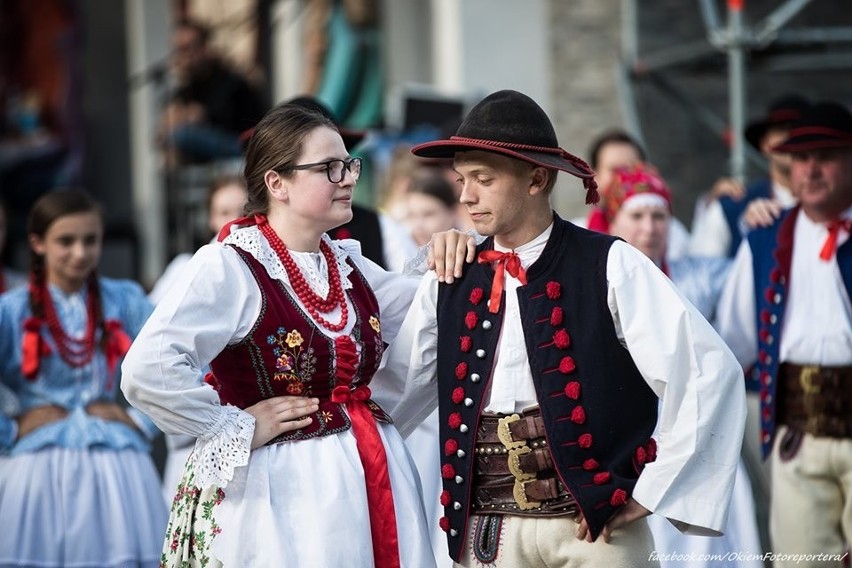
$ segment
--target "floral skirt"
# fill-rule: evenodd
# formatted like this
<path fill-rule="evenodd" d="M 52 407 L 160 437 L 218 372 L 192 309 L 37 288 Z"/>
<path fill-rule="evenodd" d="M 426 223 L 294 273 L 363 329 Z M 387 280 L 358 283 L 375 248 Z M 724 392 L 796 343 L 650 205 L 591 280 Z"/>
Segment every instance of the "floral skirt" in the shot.
<path fill-rule="evenodd" d="M 241 568 L 251 566 L 282 566 L 371 568 L 375 566 L 365 479 L 354 436 L 349 430 L 328 436 L 267 446 L 252 451 L 247 465 L 234 468 L 232 480 L 226 486 L 200 489 L 195 486 L 194 456 L 188 460 L 173 502 L 161 560 L 161 567 L 212 567 Z M 417 472 L 400 436 L 393 425 L 379 424 L 379 432 L 385 446 L 394 501 L 393 508 L 396 519 L 400 562 L 405 568 L 435 568 Z"/>
<path fill-rule="evenodd" d="M 160 568 L 190 568 L 194 567 L 217 568 L 224 566 L 219 560 L 211 557 L 210 550 L 214 539 L 222 531 L 215 519 L 216 508 L 222 503 L 225 494 L 222 488 L 212 487 L 202 490 L 195 487 L 192 460 L 188 459 L 186 463 L 184 474 L 179 483 L 172 505 L 160 564 Z"/>

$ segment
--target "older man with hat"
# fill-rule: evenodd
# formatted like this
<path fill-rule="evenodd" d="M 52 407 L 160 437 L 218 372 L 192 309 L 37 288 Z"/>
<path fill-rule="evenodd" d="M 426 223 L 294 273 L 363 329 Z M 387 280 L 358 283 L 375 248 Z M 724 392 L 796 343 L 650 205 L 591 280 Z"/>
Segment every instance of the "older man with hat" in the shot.
<path fill-rule="evenodd" d="M 774 146 L 786 139 L 792 125 L 809 105 L 806 98 L 788 93 L 772 102 L 766 115 L 750 123 L 744 133 L 746 140 L 768 160 L 768 177 L 755 181 L 746 187 L 742 195 L 724 195 L 708 204 L 705 210 L 694 222 L 689 251 L 694 255 L 734 257 L 741 240 L 741 219 L 750 203 L 758 199 L 771 199 L 783 207 L 791 207 L 796 201 L 790 189 L 790 161 L 787 153 L 775 151 Z M 717 184 L 740 184 L 724 177 Z"/>
<path fill-rule="evenodd" d="M 404 434 L 439 403 L 444 516 L 441 520 L 452 559 L 461 566 L 629 566 L 658 564 L 645 517 L 652 511 L 669 518 L 682 532 L 717 535 L 724 525 L 742 437 L 745 408 L 742 373 L 733 356 L 709 324 L 645 255 L 618 239 L 576 227 L 556 216 L 549 201 L 559 170 L 584 180 L 588 202 L 598 201 L 592 169 L 559 146 L 550 119 L 532 99 L 516 91 L 498 91 L 476 104 L 452 138 L 418 145 L 411 151 L 424 157 L 452 157 L 462 188 L 460 198 L 485 241 L 477 247 L 477 259 L 454 284 L 439 283 L 435 274 L 425 275 L 400 335 L 390 349 L 384 371 L 391 374 L 407 368 L 405 397 L 393 413 Z"/>
<path fill-rule="evenodd" d="M 852 540 L 852 340 L 852 243 L 848 237 L 852 223 L 852 115 L 844 106 L 829 102 L 813 105 L 792 128 L 787 139 L 773 149 L 791 154 L 791 183 L 800 205 L 786 211 L 772 226 L 751 231 L 740 248 L 718 308 L 718 328 L 745 369 L 753 367 L 754 379 L 760 383 L 761 423 L 760 440 L 764 457 L 771 455 L 771 483 L 770 528 L 774 552 L 782 554 L 835 554 L 834 564 L 820 562 L 820 566 L 842 565 L 839 559 Z M 776 566 L 792 565 L 796 562 L 777 561 Z"/>

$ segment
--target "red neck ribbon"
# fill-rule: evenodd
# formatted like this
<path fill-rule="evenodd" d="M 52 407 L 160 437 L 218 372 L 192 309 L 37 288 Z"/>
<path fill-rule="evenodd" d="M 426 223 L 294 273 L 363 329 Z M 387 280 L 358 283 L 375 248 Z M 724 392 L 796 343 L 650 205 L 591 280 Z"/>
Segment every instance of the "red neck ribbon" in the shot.
<path fill-rule="evenodd" d="M 514 251 L 508 252 L 500 252 L 493 250 L 487 250 L 481 252 L 478 256 L 478 262 L 482 264 L 487 263 L 497 263 L 494 267 L 495 272 L 493 280 L 488 309 L 492 313 L 498 313 L 505 284 L 505 272 L 507 272 L 513 277 L 519 280 L 522 285 L 527 285 L 527 280 L 526 273 L 521 264 L 520 258 Z"/>

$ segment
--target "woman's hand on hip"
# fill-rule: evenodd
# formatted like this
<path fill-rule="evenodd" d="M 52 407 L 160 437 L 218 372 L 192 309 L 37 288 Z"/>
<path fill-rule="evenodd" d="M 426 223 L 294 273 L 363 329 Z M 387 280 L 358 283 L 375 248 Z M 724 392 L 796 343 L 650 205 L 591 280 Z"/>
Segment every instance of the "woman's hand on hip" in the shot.
<path fill-rule="evenodd" d="M 309 416 L 318 410 L 318 399 L 298 396 L 280 396 L 263 400 L 245 409 L 250 414 L 255 417 L 255 428 L 251 446 L 251 449 L 255 449 L 265 444 L 279 435 L 308 426 L 313 419 Z"/>

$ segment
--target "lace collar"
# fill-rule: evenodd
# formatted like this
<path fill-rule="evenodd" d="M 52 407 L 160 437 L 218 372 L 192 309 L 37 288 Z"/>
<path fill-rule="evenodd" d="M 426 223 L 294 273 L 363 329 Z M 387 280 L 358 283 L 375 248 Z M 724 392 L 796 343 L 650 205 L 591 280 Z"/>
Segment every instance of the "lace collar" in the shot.
<path fill-rule="evenodd" d="M 234 229 L 228 237 L 224 239 L 223 244 L 232 244 L 249 253 L 264 267 L 270 277 L 290 285 L 289 279 L 283 266 L 276 253 L 271 247 L 266 239 L 256 226 Z M 324 298 L 328 293 L 328 286 L 326 262 L 322 254 L 317 253 L 290 251 L 293 258 L 308 283 L 315 292 Z M 348 256 L 346 251 L 336 242 L 323 233 L 322 240 L 329 244 L 334 254 L 341 277 L 343 288 L 348 290 L 352 288 L 352 284 L 349 278 L 353 268 L 346 260 Z"/>

